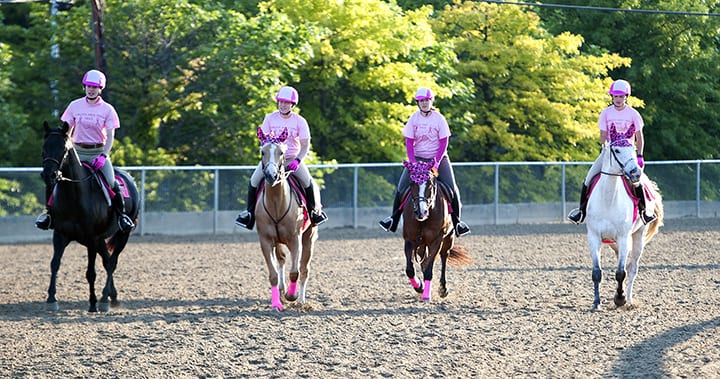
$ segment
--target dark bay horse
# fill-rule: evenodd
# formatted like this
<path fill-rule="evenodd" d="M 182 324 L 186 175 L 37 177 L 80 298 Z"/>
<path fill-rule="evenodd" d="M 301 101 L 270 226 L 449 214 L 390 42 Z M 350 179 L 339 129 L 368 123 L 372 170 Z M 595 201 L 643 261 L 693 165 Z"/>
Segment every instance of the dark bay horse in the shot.
<path fill-rule="evenodd" d="M 117 305 L 117 292 L 114 285 L 113 274 L 117 266 L 118 256 L 126 246 L 130 232 L 124 233 L 119 229 L 116 212 L 111 208 L 97 177 L 89 167 L 82 164 L 68 134 L 69 126 L 65 121 L 59 128 L 51 128 L 44 122 L 44 142 L 42 150 L 42 177 L 45 183 L 49 202 L 49 210 L 53 219 L 53 257 L 51 263 L 51 276 L 47 300 L 48 308 L 52 310 L 59 309 L 55 295 L 57 275 L 65 249 L 74 240 L 87 248 L 88 261 L 86 276 L 89 286 L 89 312 L 97 312 L 97 298 L 95 294 L 95 283 L 96 275 L 95 266 L 96 256 L 100 255 L 107 277 L 100 301 L 100 311 L 109 311 L 110 305 Z M 136 221 L 139 208 L 139 194 L 135 183 L 128 173 L 115 169 L 116 178 L 124 188 L 126 213 Z"/>
<path fill-rule="evenodd" d="M 286 171 L 284 157 L 286 149 L 284 142 L 287 137 L 287 129 L 279 136 L 269 136 L 264 134 L 262 129 L 258 129 L 258 135 L 262 145 L 261 149 L 264 184 L 255 213 L 257 232 L 263 255 L 268 269 L 271 288 L 271 308 L 282 312 L 281 292 L 285 291 L 285 269 L 286 257 L 290 262 L 289 282 L 284 297 L 289 301 L 306 302 L 306 288 L 309 271 L 309 265 L 318 235 L 316 226 L 311 225 L 298 195 L 291 187 L 289 176 L 290 172 Z"/>
<path fill-rule="evenodd" d="M 403 236 L 405 241 L 404 246 L 406 261 L 406 274 L 415 291 L 422 294 L 422 301 L 430 301 L 434 262 L 439 254 L 441 261 L 441 272 L 439 293 L 441 297 L 446 297 L 448 293 L 446 282 L 446 267 L 448 262 L 459 267 L 470 265 L 473 261 L 467 250 L 462 246 L 455 244 L 455 235 L 447 198 L 438 179 L 438 173 L 433 161 L 427 162 L 418 161 L 413 163 L 406 161 L 402 162 L 410 173 L 411 183 L 409 193 L 403 208 Z M 420 282 L 416 276 L 414 259 L 420 263 L 424 282 Z"/>

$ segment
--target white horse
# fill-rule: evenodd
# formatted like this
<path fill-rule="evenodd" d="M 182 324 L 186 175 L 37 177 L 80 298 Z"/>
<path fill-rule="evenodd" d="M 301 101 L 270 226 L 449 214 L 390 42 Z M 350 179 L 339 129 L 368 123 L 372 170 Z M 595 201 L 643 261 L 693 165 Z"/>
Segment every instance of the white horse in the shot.
<path fill-rule="evenodd" d="M 593 311 L 598 310 L 600 306 L 599 286 L 602 278 L 601 262 L 601 250 L 603 243 L 609 244 L 619 257 L 616 272 L 617 287 L 614 302 L 618 307 L 632 303 L 633 284 L 638 272 L 640 258 L 646 244 L 657 232 L 663 221 L 663 210 L 662 199 L 656 184 L 646 176 L 638 165 L 635 149 L 631 144 L 616 146 L 606 143 L 601 152 L 602 171 L 589 196 L 586 221 L 589 248 L 592 260 L 592 277 L 594 285 L 594 294 Z M 644 224 L 639 216 L 635 199 L 628 194 L 628 187 L 643 185 L 654 200 L 646 204 L 653 208 L 658 219 L 648 225 Z M 625 296 L 622 288 L 627 271 L 629 274 Z"/>

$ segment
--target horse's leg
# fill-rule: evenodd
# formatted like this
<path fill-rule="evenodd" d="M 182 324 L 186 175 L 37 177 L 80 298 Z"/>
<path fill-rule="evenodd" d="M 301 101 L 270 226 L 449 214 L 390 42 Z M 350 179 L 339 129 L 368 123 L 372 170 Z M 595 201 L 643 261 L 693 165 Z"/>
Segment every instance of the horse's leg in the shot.
<path fill-rule="evenodd" d="M 65 249 L 70 242 L 70 240 L 65 238 L 57 232 L 53 232 L 53 257 L 51 261 L 51 277 L 48 292 L 48 297 L 46 303 L 47 310 L 56 311 L 60 309 L 56 298 L 56 290 L 57 274 L 61 264 L 61 260 L 64 253 Z"/>
<path fill-rule="evenodd" d="M 110 255 L 106 246 L 103 240 L 102 240 L 97 243 L 96 248 L 102 259 L 103 266 L 106 272 L 106 283 L 103 289 L 102 296 L 99 301 L 99 312 L 108 312 L 110 309 L 110 301 L 109 299 L 111 295 L 116 297 L 116 293 L 114 287 L 114 281 L 113 276 L 117 261 L 117 258 L 114 254 Z"/>
<path fill-rule="evenodd" d="M 452 231 L 448 235 L 443 238 L 443 241 L 440 254 L 441 260 L 441 272 L 439 294 L 442 299 L 448 295 L 448 291 L 446 283 L 446 274 L 447 260 L 449 255 L 449 251 L 452 247 L 454 240 L 454 236 Z"/>
<path fill-rule="evenodd" d="M 290 240 L 288 247 L 291 262 L 289 276 L 289 281 L 286 293 L 285 294 L 285 298 L 290 301 L 295 301 L 297 298 L 297 285 L 299 274 L 299 270 L 301 255 L 302 244 L 301 241 L 302 235 L 298 235 Z"/>
<path fill-rule="evenodd" d="M 288 247 L 284 244 L 280 243 L 276 243 L 274 249 L 275 253 L 276 265 L 278 280 L 278 288 L 280 293 L 283 294 L 286 288 L 285 275 L 285 270 L 286 258 L 289 252 Z"/>
<path fill-rule="evenodd" d="M 278 281 L 277 260 L 274 253 L 274 242 L 265 238 L 260 237 L 260 241 L 261 249 L 268 269 L 269 281 L 271 288 L 271 307 L 281 312 L 283 307 L 280 298 L 280 291 L 278 287 Z"/>
<path fill-rule="evenodd" d="M 404 245 L 405 254 L 406 258 L 406 274 L 409 279 L 411 285 L 417 293 L 423 293 L 423 285 L 415 275 L 415 270 L 413 260 L 413 253 L 415 248 L 415 244 L 407 239 Z"/>
<path fill-rule="evenodd" d="M 298 298 L 301 303 L 306 303 L 306 290 L 309 277 L 309 266 L 314 250 L 314 245 L 317 238 L 317 227 L 310 227 L 303 233 L 302 242 L 302 251 L 300 260 L 299 279 L 298 278 L 299 286 L 299 291 Z"/>
<path fill-rule="evenodd" d="M 630 235 L 618 238 L 618 263 L 615 275 L 617 283 L 616 293 L 614 299 L 614 303 L 619 307 L 625 305 L 626 301 L 623 288 L 624 281 L 626 277 L 626 263 L 628 254 L 630 239 Z"/>
<path fill-rule="evenodd" d="M 95 292 L 95 287 L 96 273 L 95 266 L 96 258 L 97 254 L 95 246 L 91 245 L 87 247 L 88 262 L 86 272 L 86 277 L 89 287 L 89 301 L 90 305 L 88 311 L 89 312 L 97 312 L 97 298 Z"/>
<path fill-rule="evenodd" d="M 599 310 L 601 301 L 600 298 L 600 284 L 602 280 L 601 257 L 602 240 L 600 236 L 588 232 L 588 242 L 592 263 L 592 276 L 594 292 L 594 297 L 592 311 L 596 311 Z"/>
<path fill-rule="evenodd" d="M 427 248 L 429 252 L 428 256 L 426 257 L 425 266 L 423 269 L 424 289 L 421 298 L 421 300 L 429 302 L 431 301 L 431 293 L 433 274 L 434 262 L 440 249 L 442 245 L 442 239 L 439 237 L 436 238 L 440 241 L 433 241 Z"/>
<path fill-rule="evenodd" d="M 632 249 L 631 249 L 626 269 L 628 273 L 628 280 L 626 294 L 627 303 L 632 305 L 633 289 L 633 285 L 639 269 L 639 262 L 644 250 L 644 235 L 646 228 L 645 226 L 634 233 L 632 240 Z"/>

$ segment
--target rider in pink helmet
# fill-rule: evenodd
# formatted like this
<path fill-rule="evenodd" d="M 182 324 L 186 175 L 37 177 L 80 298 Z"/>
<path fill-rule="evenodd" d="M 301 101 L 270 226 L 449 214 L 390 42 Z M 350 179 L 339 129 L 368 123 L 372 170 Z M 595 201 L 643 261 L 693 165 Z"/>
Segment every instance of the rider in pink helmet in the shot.
<path fill-rule="evenodd" d="M 625 138 L 620 136 L 629 135 L 633 136 L 627 141 L 636 146 L 638 164 L 642 169 L 644 165 L 643 155 L 644 146 L 643 119 L 637 110 L 627 104 L 628 97 L 631 93 L 631 85 L 625 80 L 614 80 L 610 86 L 608 92 L 612 98 L 612 104 L 601 112 L 598 123 L 601 143 L 603 146 L 608 142 L 612 143 Z M 583 183 L 580 200 L 580 207 L 572 210 L 567 217 L 570 221 L 579 224 L 585 220 L 588 197 L 588 189 L 592 180 L 601 170 L 602 163 L 599 156 L 591 167 Z M 646 224 L 653 222 L 657 219 L 653 207 L 647 207 L 642 183 L 634 188 L 636 195 L 640 200 L 639 204 L 641 220 Z"/>
<path fill-rule="evenodd" d="M 279 89 L 275 97 L 277 104 L 278 110 L 265 116 L 263 123 L 260 127 L 265 134 L 278 136 L 287 129 L 288 137 L 285 141 L 287 148 L 285 155 L 285 163 L 287 168 L 303 187 L 305 191 L 308 212 L 312 224 L 319 225 L 327 221 L 327 214 L 322 210 L 321 205 L 319 188 L 312 178 L 304 160 L 309 151 L 310 143 L 310 133 L 307 121 L 297 113 L 291 111 L 298 104 L 299 98 L 298 92 L 294 87 L 286 86 Z M 251 177 L 247 197 L 247 209 L 238 215 L 234 223 L 252 231 L 255 222 L 254 215 L 257 197 L 258 188 L 263 178 L 262 162 L 260 162 Z"/>
<path fill-rule="evenodd" d="M 61 120 L 67 122 L 71 127 L 70 132 L 75 149 L 81 161 L 88 163 L 104 176 L 105 180 L 112 188 L 115 194 L 112 200 L 112 206 L 118 216 L 118 227 L 125 232 L 131 231 L 135 226 L 134 222 L 125 212 L 124 200 L 114 176 L 114 169 L 110 158 L 110 154 L 114 141 L 115 130 L 120 127 L 119 117 L 113 106 L 102 99 L 101 94 L 106 85 L 106 77 L 101 71 L 92 69 L 86 72 L 82 79 L 85 96 L 72 101 L 61 116 Z M 52 228 L 52 219 L 48 209 L 38 217 L 35 224 L 37 228 L 45 230 Z"/>
<path fill-rule="evenodd" d="M 414 98 L 419 109 L 408 120 L 403 131 L 405 139 L 408 158 L 410 162 L 435 160 L 439 180 L 453 189 L 453 195 L 451 200 L 453 211 L 451 215 L 455 227 L 455 231 L 458 236 L 463 236 L 471 232 L 468 225 L 460 219 L 461 208 L 460 193 L 456 183 L 453 169 L 447 153 L 448 140 L 451 134 L 448 124 L 444 116 L 433 108 L 434 95 L 431 89 L 422 87 L 416 91 Z M 410 186 L 410 179 L 408 169 L 404 168 L 394 194 L 393 208 L 392 215 L 378 222 L 382 229 L 391 232 L 396 232 L 402 211 L 400 207 L 404 195 Z"/>

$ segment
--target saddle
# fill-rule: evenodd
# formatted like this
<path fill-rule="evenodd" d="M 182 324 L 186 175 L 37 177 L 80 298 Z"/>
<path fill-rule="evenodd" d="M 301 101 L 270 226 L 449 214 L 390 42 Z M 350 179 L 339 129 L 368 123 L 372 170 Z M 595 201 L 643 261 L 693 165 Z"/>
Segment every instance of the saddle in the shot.
<path fill-rule="evenodd" d="M 633 222 L 635 222 L 639 216 L 639 205 L 640 199 L 635 193 L 633 189 L 633 185 L 626 177 L 622 176 L 622 180 L 627 194 L 633 202 Z M 589 198 L 601 176 L 601 173 L 597 173 L 592 179 L 588 188 L 587 198 Z M 642 183 L 639 185 L 643 186 L 643 192 L 646 197 L 646 199 L 651 200 L 649 197 L 650 195 L 644 185 Z"/>
<path fill-rule="evenodd" d="M 109 207 L 112 206 L 112 200 L 115 196 L 115 193 L 107 182 L 104 176 L 94 169 L 91 165 L 86 162 L 82 162 L 82 164 L 97 183 L 103 194 Z M 114 172 L 114 177 L 119 186 L 121 195 L 126 199 L 130 198 L 129 191 L 123 177 Z M 54 202 L 55 189 L 53 189 L 47 205 L 52 206 Z M 55 186 L 57 186 L 56 182 Z"/>

